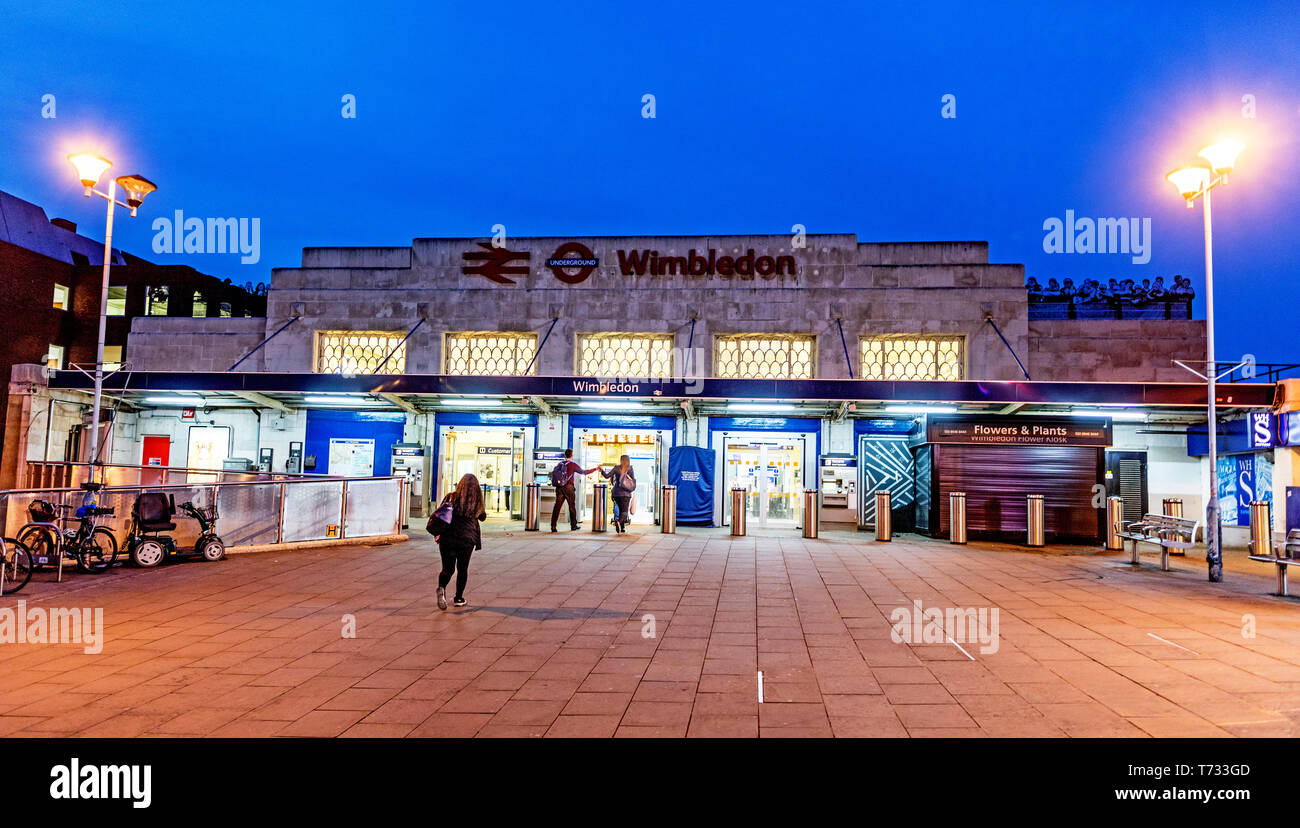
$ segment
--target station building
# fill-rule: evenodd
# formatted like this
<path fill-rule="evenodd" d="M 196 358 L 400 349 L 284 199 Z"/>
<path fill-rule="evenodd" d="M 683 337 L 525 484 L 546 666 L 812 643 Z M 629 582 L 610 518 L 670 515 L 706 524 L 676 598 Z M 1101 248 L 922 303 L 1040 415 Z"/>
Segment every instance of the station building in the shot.
<path fill-rule="evenodd" d="M 112 463 L 220 468 L 224 465 L 333 474 L 411 473 L 417 515 L 468 471 L 481 478 L 493 516 L 521 517 L 524 484 L 541 481 L 567 446 L 585 467 L 630 455 L 641 482 L 634 521 L 655 522 L 656 487 L 668 482 L 671 450 L 687 445 L 711 452 L 713 524 L 730 521 L 728 489 L 744 486 L 751 526 L 796 526 L 805 488 L 821 490 L 823 520 L 870 528 L 875 521 L 873 492 L 892 491 L 895 529 L 946 534 L 948 491 L 967 491 L 971 537 L 1023 537 L 1026 493 L 1045 494 L 1049 538 L 1099 539 L 1098 491 L 1122 495 L 1133 519 L 1168 497 L 1182 498 L 1186 514 L 1202 514 L 1209 481 L 1206 461 L 1189 450 L 1188 428 L 1205 419 L 1206 393 L 1175 360 L 1204 364 L 1205 323 L 1185 318 L 1086 318 L 1073 312 L 1054 319 L 1031 313 L 1023 265 L 989 262 L 986 242 L 864 243 L 851 234 L 822 235 L 419 239 L 404 247 L 304 249 L 301 267 L 273 270 L 264 318 L 138 318 L 130 328 L 130 365 L 108 383 L 117 405 L 110 450 Z M 1281 385 L 1248 380 L 1219 385 L 1219 408 L 1228 421 L 1273 410 Z M 29 376 L 29 393 L 84 399 L 86 377 L 57 371 L 45 387 Z M 1296 482 L 1289 449 L 1280 448 L 1272 483 L 1279 492 Z M 27 460 L 39 457 L 42 434 L 29 431 Z M 581 501 L 590 509 L 592 487 L 583 485 Z"/>

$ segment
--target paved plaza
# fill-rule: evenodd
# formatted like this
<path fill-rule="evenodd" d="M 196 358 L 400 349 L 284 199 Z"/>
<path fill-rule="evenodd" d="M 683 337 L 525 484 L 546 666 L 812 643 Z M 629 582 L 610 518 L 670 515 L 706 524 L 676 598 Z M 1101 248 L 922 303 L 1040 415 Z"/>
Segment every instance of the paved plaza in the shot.
<path fill-rule="evenodd" d="M 103 607 L 106 642 L 98 655 L 73 644 L 0 644 L 0 736 L 727 737 L 897 737 L 914 736 L 1107 737 L 1300 736 L 1300 602 L 1270 596 L 1273 568 L 1231 555 L 1224 584 L 1208 584 L 1201 558 L 1175 559 L 1174 572 L 1159 572 L 1157 555 L 1135 571 L 1123 555 L 1073 547 L 1033 551 L 1015 545 L 975 543 L 962 547 L 905 534 L 877 544 L 868 533 L 830 532 L 806 541 L 793 530 L 765 530 L 734 540 L 722 529 L 682 529 L 675 536 L 638 526 L 630 534 L 523 533 L 517 524 L 489 524 L 472 564 L 467 608 L 440 613 L 435 604 L 437 550 L 427 535 L 397 544 L 238 554 L 221 563 L 180 563 L 153 570 L 120 569 L 102 576 L 36 574 L 24 592 L 3 598 L 0 607 Z M 896 643 L 890 614 L 919 600 L 925 608 L 999 609 L 996 653 L 969 642 Z"/>

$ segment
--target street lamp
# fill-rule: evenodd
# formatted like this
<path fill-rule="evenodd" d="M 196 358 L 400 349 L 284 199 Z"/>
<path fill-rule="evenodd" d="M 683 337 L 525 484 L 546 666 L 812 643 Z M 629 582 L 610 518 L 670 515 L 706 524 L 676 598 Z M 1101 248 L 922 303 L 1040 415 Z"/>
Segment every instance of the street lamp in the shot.
<path fill-rule="evenodd" d="M 1223 578 L 1217 476 L 1217 456 L 1216 365 L 1214 345 L 1211 190 L 1221 184 L 1226 186 L 1228 175 L 1232 170 L 1237 156 L 1245 147 L 1238 142 L 1229 140 L 1205 147 L 1197 154 L 1206 163 L 1181 167 L 1168 173 L 1166 177 L 1176 187 L 1190 210 L 1198 197 L 1203 201 L 1207 321 L 1207 369 L 1204 376 L 1207 382 L 1208 412 L 1208 438 L 1210 474 L 1209 501 L 1206 512 L 1206 533 L 1208 576 L 1209 582 L 1221 582 Z"/>
<path fill-rule="evenodd" d="M 112 250 L 111 246 L 114 212 L 116 204 L 129 209 L 132 217 L 136 216 L 138 208 L 147 195 L 156 190 L 156 185 L 139 175 L 121 176 L 110 181 L 107 194 L 94 188 L 105 171 L 112 166 L 110 161 L 94 153 L 83 152 L 68 155 L 68 159 L 74 166 L 87 198 L 97 195 L 108 201 L 105 238 L 94 384 L 90 448 L 91 480 L 94 480 L 94 467 L 99 461 L 99 439 L 107 308 Z M 120 184 L 127 196 L 127 203 L 117 201 L 117 188 Z"/>

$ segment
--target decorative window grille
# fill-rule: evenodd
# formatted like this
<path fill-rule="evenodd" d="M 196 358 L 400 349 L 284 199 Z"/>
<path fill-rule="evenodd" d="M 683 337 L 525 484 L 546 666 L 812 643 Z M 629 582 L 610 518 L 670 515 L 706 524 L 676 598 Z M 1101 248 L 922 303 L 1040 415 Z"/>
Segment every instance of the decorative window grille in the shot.
<path fill-rule="evenodd" d="M 579 335 L 577 342 L 577 374 L 581 376 L 627 379 L 673 377 L 673 335 L 669 333 L 592 333 Z"/>
<path fill-rule="evenodd" d="M 717 336 L 714 364 L 714 375 L 721 378 L 804 379 L 814 377 L 815 336 L 798 334 L 732 334 Z"/>
<path fill-rule="evenodd" d="M 444 352 L 444 373 L 454 375 L 491 376 L 516 376 L 536 373 L 537 367 L 533 358 L 537 351 L 537 334 L 533 332 L 448 332 L 445 337 Z"/>
<path fill-rule="evenodd" d="M 373 331 L 317 331 L 316 336 L 316 349 L 315 370 L 319 373 L 368 374 L 377 372 L 381 365 L 384 374 L 400 374 L 405 372 L 406 366 L 405 332 Z M 384 364 L 385 359 L 391 352 L 393 356 Z"/>
<path fill-rule="evenodd" d="M 961 380 L 965 378 L 964 337 L 957 335 L 932 335 L 893 334 L 863 337 L 860 341 L 860 374 L 863 379 L 898 380 Z"/>

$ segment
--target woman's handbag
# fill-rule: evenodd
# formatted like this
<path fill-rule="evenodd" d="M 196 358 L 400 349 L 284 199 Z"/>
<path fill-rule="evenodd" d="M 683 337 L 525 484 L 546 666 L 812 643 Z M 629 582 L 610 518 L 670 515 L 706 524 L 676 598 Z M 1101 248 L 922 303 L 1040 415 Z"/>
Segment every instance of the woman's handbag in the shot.
<path fill-rule="evenodd" d="M 436 537 L 442 535 L 449 529 L 454 512 L 453 506 L 449 497 L 439 507 L 429 518 L 426 528 L 428 533 Z"/>

